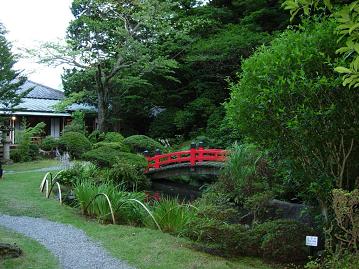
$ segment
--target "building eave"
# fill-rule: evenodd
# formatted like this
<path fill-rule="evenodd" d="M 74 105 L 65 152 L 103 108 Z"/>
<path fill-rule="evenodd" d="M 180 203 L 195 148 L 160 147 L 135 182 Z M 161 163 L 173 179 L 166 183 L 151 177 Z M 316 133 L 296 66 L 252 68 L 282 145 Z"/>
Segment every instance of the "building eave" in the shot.
<path fill-rule="evenodd" d="M 54 112 L 44 112 L 26 111 L 22 111 L 10 112 L 0 111 L 0 114 L 9 114 L 17 116 L 38 116 L 55 117 L 71 117 L 71 114 L 67 113 L 63 113 L 59 112 L 60 113 Z"/>

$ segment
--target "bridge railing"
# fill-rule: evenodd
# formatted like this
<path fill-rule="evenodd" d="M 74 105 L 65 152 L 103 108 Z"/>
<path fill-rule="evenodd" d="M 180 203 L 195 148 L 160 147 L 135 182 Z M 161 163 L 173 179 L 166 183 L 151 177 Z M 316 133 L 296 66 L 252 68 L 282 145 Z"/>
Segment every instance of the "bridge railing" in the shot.
<path fill-rule="evenodd" d="M 198 162 L 223 162 L 226 160 L 228 153 L 226 150 L 220 149 L 207 149 L 201 148 L 197 149 L 192 147 L 190 150 L 181 151 L 163 154 L 156 155 L 152 157 L 146 156 L 148 163 L 147 170 L 152 169 L 158 169 L 158 168 L 170 165 L 182 163 L 190 163 L 191 166 L 194 166 Z"/>

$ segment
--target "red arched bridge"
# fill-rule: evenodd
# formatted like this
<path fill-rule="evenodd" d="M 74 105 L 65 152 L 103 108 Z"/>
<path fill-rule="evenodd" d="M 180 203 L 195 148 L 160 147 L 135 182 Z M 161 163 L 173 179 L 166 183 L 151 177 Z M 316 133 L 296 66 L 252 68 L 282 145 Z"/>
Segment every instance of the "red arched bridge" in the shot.
<path fill-rule="evenodd" d="M 219 149 L 206 149 L 199 147 L 198 149 L 192 148 L 189 150 L 175 152 L 163 154 L 157 154 L 153 157 L 147 156 L 148 165 L 145 173 L 153 178 L 165 178 L 173 176 L 198 174 L 203 175 L 211 175 L 215 176 L 219 174 L 219 170 L 223 167 L 228 154 L 227 150 Z"/>

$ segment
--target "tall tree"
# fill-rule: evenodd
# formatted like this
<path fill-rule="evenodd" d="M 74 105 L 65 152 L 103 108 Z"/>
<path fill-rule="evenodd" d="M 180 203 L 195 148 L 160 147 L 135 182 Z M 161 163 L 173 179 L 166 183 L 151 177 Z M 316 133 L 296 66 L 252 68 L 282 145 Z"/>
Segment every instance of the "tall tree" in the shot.
<path fill-rule="evenodd" d="M 11 44 L 7 40 L 5 35 L 6 33 L 5 27 L 0 23 L 0 105 L 2 110 L 11 112 L 21 101 L 22 97 L 28 93 L 26 92 L 21 94 L 17 91 L 20 86 L 26 81 L 26 77 L 21 75 L 19 71 L 14 70 L 14 65 L 16 62 L 15 56 L 11 53 Z"/>
<path fill-rule="evenodd" d="M 73 65 L 79 70 L 85 71 L 88 76 L 92 74 L 97 97 L 98 117 L 99 130 L 105 131 L 108 127 L 107 119 L 112 105 L 111 101 L 114 96 L 126 94 L 127 84 L 142 83 L 144 74 L 151 72 L 161 73 L 167 76 L 177 64 L 175 60 L 161 51 L 161 45 L 174 38 L 178 38 L 181 34 L 172 23 L 175 16 L 171 10 L 170 1 L 151 0 L 147 1 L 116 0 L 74 0 L 71 9 L 75 19 L 70 24 L 68 31 L 67 44 L 65 48 L 47 44 L 47 49 L 51 52 L 44 56 L 42 60 L 56 64 L 67 63 Z"/>
<path fill-rule="evenodd" d="M 26 81 L 26 77 L 22 76 L 18 71 L 14 70 L 14 65 L 16 62 L 15 57 L 11 51 L 11 44 L 7 40 L 5 35 L 6 31 L 3 25 L 0 22 L 0 109 L 5 112 L 5 117 L 0 118 L 1 143 L 3 144 L 3 159 L 7 161 L 10 159 L 10 153 L 9 140 L 8 135 L 11 128 L 9 124 L 9 118 L 6 117 L 6 114 L 11 114 L 15 107 L 21 102 L 21 98 L 29 92 L 27 91 L 20 93 L 16 90 Z"/>

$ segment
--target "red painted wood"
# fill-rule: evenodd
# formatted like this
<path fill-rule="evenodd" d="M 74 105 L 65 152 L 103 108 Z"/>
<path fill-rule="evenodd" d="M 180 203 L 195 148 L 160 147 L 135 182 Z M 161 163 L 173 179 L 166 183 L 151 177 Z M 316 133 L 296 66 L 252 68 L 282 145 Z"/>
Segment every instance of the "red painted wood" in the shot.
<path fill-rule="evenodd" d="M 147 170 L 152 168 L 157 169 L 169 165 L 181 163 L 189 163 L 193 166 L 198 162 L 203 162 L 207 161 L 216 162 L 223 162 L 226 160 L 228 153 L 226 150 L 218 149 L 206 149 L 202 148 L 197 149 L 193 148 L 189 150 L 185 151 L 174 152 L 165 154 L 156 155 L 152 157 L 146 157 L 148 164 Z"/>

